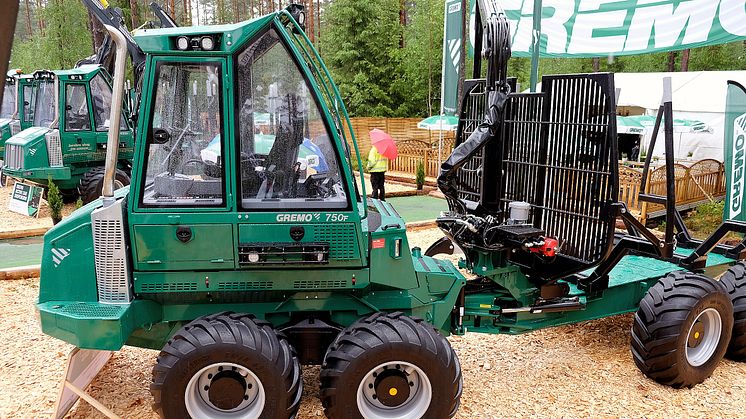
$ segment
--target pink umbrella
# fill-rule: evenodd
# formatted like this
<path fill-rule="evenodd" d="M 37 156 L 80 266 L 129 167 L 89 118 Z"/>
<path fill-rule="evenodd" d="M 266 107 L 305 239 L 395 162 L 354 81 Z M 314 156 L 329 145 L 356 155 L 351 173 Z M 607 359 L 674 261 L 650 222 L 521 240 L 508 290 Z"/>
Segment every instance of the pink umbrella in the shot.
<path fill-rule="evenodd" d="M 395 142 L 391 136 L 382 130 L 376 128 L 370 131 L 369 136 L 370 134 L 371 144 L 377 149 L 378 153 L 391 160 L 397 159 L 398 151 Z"/>

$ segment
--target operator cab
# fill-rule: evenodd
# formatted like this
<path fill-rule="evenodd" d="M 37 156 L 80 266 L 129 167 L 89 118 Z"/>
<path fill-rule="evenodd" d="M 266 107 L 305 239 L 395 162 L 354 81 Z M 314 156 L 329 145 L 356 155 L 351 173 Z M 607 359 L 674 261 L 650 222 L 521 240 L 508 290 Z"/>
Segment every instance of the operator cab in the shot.
<path fill-rule="evenodd" d="M 135 161 L 141 162 L 141 169 L 135 170 L 129 200 L 130 235 L 134 238 L 133 257 L 135 271 L 170 271 L 200 269 L 277 269 L 290 264 L 306 267 L 362 267 L 366 262 L 363 222 L 365 207 L 359 201 L 351 165 L 342 161 L 349 158 L 338 110 L 330 98 L 331 85 L 318 78 L 319 70 L 301 51 L 303 47 L 284 14 L 277 13 L 242 23 L 203 27 L 150 29 L 137 32 L 134 39 L 147 56 L 143 90 L 145 94 L 138 127 L 145 141 L 138 142 Z M 135 288 L 162 289 L 170 277 L 141 275 Z M 194 281 L 199 290 L 204 278 Z"/>
<path fill-rule="evenodd" d="M 247 210 L 296 209 L 306 208 L 327 209 L 349 208 L 345 183 L 342 179 L 333 140 L 322 118 L 322 113 L 307 81 L 274 27 L 268 27 L 233 55 L 233 81 L 235 107 L 226 103 L 224 74 L 229 63 L 219 59 L 203 61 L 156 59 L 155 94 L 151 112 L 146 153 L 145 183 L 142 193 L 142 203 L 147 206 L 222 205 L 225 184 L 222 179 L 226 164 L 227 147 L 235 147 L 237 158 L 235 173 L 240 207 Z M 235 144 L 225 144 L 225 129 L 235 132 Z M 233 120 L 233 126 L 224 127 L 225 120 Z"/>

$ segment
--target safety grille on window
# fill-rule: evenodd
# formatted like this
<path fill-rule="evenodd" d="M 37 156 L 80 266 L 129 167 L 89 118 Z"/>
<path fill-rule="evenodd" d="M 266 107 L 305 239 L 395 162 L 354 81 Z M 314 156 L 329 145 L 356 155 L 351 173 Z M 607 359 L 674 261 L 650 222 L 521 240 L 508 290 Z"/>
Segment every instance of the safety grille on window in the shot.
<path fill-rule="evenodd" d="M 18 170 L 19 169 L 24 169 L 23 160 L 23 151 L 22 147 L 18 145 L 6 144 L 5 155 L 5 164 L 8 169 Z"/>
<path fill-rule="evenodd" d="M 63 167 L 63 160 L 61 144 L 59 132 L 58 130 L 54 130 L 49 132 L 45 135 L 48 154 L 49 162 L 49 167 Z"/>
<path fill-rule="evenodd" d="M 10 121 L 10 125 L 11 135 L 16 135 L 20 133 L 21 132 L 21 128 L 20 121 L 16 120 Z"/>

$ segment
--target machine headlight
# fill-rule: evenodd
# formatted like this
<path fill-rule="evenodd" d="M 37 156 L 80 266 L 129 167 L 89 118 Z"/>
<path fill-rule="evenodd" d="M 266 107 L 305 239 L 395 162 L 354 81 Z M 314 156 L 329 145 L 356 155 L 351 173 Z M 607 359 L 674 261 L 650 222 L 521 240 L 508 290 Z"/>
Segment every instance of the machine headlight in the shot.
<path fill-rule="evenodd" d="M 184 36 L 179 36 L 176 40 L 176 48 L 183 51 L 188 49 L 190 45 L 190 41 L 188 37 Z"/>
<path fill-rule="evenodd" d="M 213 38 L 209 36 L 203 36 L 200 40 L 200 45 L 203 50 L 209 51 L 213 50 L 215 46 L 215 42 Z"/>
<path fill-rule="evenodd" d="M 302 26 L 305 24 L 306 17 L 305 12 L 302 11 L 298 13 L 297 18 L 297 23 Z"/>

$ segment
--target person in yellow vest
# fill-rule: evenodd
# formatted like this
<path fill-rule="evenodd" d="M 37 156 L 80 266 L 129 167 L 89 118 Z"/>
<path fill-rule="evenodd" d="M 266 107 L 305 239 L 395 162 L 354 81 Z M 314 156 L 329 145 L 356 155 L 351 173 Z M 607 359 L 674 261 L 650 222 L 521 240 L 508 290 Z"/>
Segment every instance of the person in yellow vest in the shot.
<path fill-rule="evenodd" d="M 385 173 L 388 168 L 388 158 L 380 154 L 379 153 L 375 146 L 372 146 L 369 153 L 367 163 L 367 167 L 370 174 L 370 179 L 372 187 L 372 198 L 375 199 L 385 200 L 385 191 L 384 187 L 385 179 Z"/>

